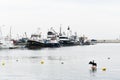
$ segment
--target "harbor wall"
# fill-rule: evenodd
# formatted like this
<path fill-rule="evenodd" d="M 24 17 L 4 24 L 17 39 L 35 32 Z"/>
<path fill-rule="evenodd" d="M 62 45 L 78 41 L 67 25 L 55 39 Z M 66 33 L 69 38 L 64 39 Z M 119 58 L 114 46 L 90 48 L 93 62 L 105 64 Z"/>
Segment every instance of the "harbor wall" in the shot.
<path fill-rule="evenodd" d="M 98 40 L 95 42 L 100 43 L 120 43 L 120 40 Z"/>

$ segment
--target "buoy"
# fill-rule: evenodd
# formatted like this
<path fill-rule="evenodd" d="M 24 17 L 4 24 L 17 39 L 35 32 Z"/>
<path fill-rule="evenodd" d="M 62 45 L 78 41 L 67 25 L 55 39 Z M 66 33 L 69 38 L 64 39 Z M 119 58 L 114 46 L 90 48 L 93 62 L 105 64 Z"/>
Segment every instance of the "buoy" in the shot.
<path fill-rule="evenodd" d="M 97 69 L 97 67 L 95 66 L 93 66 L 91 67 L 92 71 L 96 71 Z"/>
<path fill-rule="evenodd" d="M 43 64 L 44 64 L 44 63 L 43 59 L 40 63 Z"/>
<path fill-rule="evenodd" d="M 110 59 L 110 57 L 107 58 Z"/>
<path fill-rule="evenodd" d="M 3 67 L 5 64 L 5 62 L 2 62 Z"/>
<path fill-rule="evenodd" d="M 93 66 L 90 68 L 95 69 L 96 69 L 96 66 Z"/>
<path fill-rule="evenodd" d="M 17 62 L 19 61 L 17 60 L 16 60 Z"/>
<path fill-rule="evenodd" d="M 106 70 L 105 66 L 103 69 L 102 67 L 102 71 L 106 71 Z"/>
<path fill-rule="evenodd" d="M 61 64 L 64 64 L 64 62 L 61 62 Z"/>

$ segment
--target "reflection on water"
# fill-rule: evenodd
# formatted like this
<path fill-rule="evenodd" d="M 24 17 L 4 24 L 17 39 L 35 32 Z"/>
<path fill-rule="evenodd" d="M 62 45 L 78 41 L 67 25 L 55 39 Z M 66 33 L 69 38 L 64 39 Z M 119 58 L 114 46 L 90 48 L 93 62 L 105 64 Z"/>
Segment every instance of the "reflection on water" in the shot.
<path fill-rule="evenodd" d="M 91 69 L 89 70 L 90 74 L 91 77 L 95 77 L 97 72 L 97 68 L 96 70 Z"/>
<path fill-rule="evenodd" d="M 10 50 L 0 50 L 0 80 L 118 80 L 120 79 L 119 75 L 120 71 L 120 65 L 119 58 L 120 54 L 119 50 L 120 44 L 96 44 L 98 45 L 87 46 L 83 46 L 65 47 L 52 49 L 51 47 L 49 50 L 49 48 L 37 50 L 18 49 Z M 95 60 L 96 63 L 97 61 L 98 67 L 97 65 L 97 70 L 91 70 L 91 66 L 87 63 L 91 60 Z M 106 70 L 104 71 L 102 70 L 105 66 Z"/>
<path fill-rule="evenodd" d="M 4 59 L 5 60 L 18 59 L 30 59 L 28 60 L 33 59 L 39 59 L 52 60 L 61 60 L 59 61 L 64 60 L 66 59 L 62 56 L 29 56 L 25 57 L 27 56 L 22 57 L 16 56 L 18 57 L 14 56 L 16 57 L 8 56 L 0 56 L 0 60 Z"/>

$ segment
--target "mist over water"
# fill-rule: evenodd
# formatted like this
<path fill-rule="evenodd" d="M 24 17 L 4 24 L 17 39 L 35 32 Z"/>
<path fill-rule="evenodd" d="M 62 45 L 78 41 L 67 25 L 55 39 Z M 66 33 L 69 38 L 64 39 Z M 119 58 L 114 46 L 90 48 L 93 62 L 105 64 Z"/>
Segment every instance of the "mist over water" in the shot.
<path fill-rule="evenodd" d="M 19 49 L 10 49 L 12 50 L 6 49 L 8 50 L 4 49 L 0 50 L 0 80 L 119 80 L 120 78 L 119 74 L 120 72 L 120 64 L 119 60 L 120 52 L 119 50 L 120 44 L 95 44 L 97 45 L 83 46 L 73 46 L 69 47 L 53 48 L 45 48 L 37 50 Z M 98 66 L 97 67 L 97 71 L 93 72 L 91 70 L 91 65 L 87 64 L 92 60 L 94 59 Z M 103 71 L 102 68 L 106 68 L 106 71 Z"/>

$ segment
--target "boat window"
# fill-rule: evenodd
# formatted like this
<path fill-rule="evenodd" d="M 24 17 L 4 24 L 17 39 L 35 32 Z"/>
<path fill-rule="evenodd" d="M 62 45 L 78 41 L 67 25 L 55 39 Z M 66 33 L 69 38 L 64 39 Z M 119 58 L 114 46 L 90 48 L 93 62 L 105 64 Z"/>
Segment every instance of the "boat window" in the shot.
<path fill-rule="evenodd" d="M 0 44 L 4 44 L 2 43 L 0 43 Z"/>
<path fill-rule="evenodd" d="M 68 37 L 58 37 L 61 39 L 68 39 Z"/>
<path fill-rule="evenodd" d="M 41 35 L 31 35 L 31 37 L 41 37 Z"/>
<path fill-rule="evenodd" d="M 46 34 L 50 35 L 54 35 L 54 33 L 53 32 L 49 32 Z"/>

